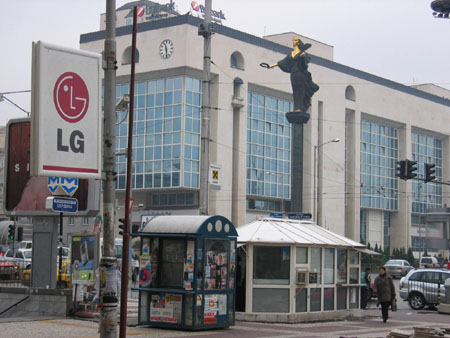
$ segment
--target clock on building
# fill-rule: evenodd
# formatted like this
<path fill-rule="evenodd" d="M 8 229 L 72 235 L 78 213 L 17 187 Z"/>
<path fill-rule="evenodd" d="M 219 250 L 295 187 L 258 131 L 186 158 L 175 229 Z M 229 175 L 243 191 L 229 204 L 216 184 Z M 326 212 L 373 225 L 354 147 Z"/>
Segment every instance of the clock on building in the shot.
<path fill-rule="evenodd" d="M 160 56 L 164 59 L 167 59 L 173 54 L 174 46 L 172 41 L 168 39 L 167 39 L 163 41 L 162 41 L 159 48 L 159 52 Z"/>

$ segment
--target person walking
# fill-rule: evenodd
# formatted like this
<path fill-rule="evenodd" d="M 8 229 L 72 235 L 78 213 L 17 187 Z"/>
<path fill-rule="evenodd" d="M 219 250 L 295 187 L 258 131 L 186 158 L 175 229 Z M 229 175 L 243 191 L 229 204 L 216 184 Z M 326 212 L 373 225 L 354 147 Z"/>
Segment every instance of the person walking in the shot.
<path fill-rule="evenodd" d="M 363 273 L 362 271 L 361 278 L 361 309 L 366 309 L 367 307 L 370 292 L 370 283 L 371 281 L 370 276 L 370 272 L 371 270 L 368 266 Z"/>
<path fill-rule="evenodd" d="M 384 266 L 379 268 L 379 275 L 375 279 L 374 284 L 374 288 L 378 298 L 378 301 L 381 305 L 382 316 L 384 324 L 387 321 L 388 317 L 389 306 L 391 305 L 392 301 L 396 296 L 395 292 L 395 288 L 391 277 L 386 274 L 386 269 Z"/>

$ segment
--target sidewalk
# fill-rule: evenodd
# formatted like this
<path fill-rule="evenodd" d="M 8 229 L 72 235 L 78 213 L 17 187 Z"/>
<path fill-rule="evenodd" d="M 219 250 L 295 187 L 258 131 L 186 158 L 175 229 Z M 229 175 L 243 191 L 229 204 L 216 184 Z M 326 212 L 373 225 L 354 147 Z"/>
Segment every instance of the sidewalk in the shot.
<path fill-rule="evenodd" d="M 393 329 L 412 330 L 413 326 L 432 327 L 450 327 L 450 316 L 437 313 L 437 311 L 421 311 L 401 310 L 394 313 L 390 312 L 390 317 L 387 323 L 383 323 L 381 319 L 381 311 L 378 309 L 360 310 L 360 316 L 352 320 L 335 322 L 299 324 L 271 324 L 244 322 L 236 322 L 236 326 L 226 329 L 194 332 L 142 327 L 128 327 L 126 336 L 153 337 L 225 337 L 229 338 L 246 337 L 275 337 L 332 338 L 348 337 L 367 338 L 384 338 Z M 89 321 L 63 318 L 39 319 L 17 319 L 9 318 L 5 321 L 0 321 L 0 337 L 20 338 L 59 337 L 68 337 L 89 338 L 98 337 L 98 323 Z"/>

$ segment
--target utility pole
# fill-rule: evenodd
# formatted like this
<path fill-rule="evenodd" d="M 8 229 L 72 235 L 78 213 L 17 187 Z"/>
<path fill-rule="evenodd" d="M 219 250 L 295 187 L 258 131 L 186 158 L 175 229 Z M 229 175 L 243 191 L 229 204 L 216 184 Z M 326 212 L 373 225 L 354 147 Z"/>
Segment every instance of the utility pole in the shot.
<path fill-rule="evenodd" d="M 116 42 L 115 38 L 116 22 L 116 17 L 115 0 L 106 0 L 106 33 L 103 64 L 104 72 L 104 111 L 103 160 L 104 181 L 103 184 L 103 215 L 104 221 L 103 244 L 103 253 L 100 265 L 101 282 L 100 283 L 100 300 L 101 304 L 100 317 L 100 337 L 105 338 L 117 338 L 117 297 L 118 293 L 117 286 L 117 260 L 115 255 L 114 244 L 115 202 L 116 198 L 115 189 L 115 111 L 116 69 Z"/>
<path fill-rule="evenodd" d="M 211 55 L 211 14 L 212 0 L 205 0 L 205 12 L 204 23 L 199 26 L 198 34 L 204 37 L 203 75 L 202 90 L 202 110 L 201 133 L 201 152 L 200 175 L 200 215 L 209 215 L 209 168 L 210 164 L 209 157 L 210 127 L 210 77 Z"/>
<path fill-rule="evenodd" d="M 132 160 L 133 138 L 134 114 L 134 98 L 135 76 L 136 50 L 137 20 L 137 7 L 133 6 L 133 13 L 132 46 L 131 78 L 130 79 L 130 99 L 128 119 L 128 133 L 127 156 L 127 172 L 125 204 L 125 227 L 123 233 L 123 246 L 122 265 L 121 288 L 120 319 L 120 327 L 119 334 L 120 338 L 126 338 L 127 309 L 128 289 L 129 254 L 131 214 L 130 204 L 132 183 Z"/>

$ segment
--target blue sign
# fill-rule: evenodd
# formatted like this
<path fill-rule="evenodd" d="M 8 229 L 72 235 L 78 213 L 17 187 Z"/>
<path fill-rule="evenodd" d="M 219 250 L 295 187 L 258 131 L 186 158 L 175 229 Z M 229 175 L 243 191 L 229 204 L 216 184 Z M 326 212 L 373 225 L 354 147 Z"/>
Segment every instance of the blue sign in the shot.
<path fill-rule="evenodd" d="M 46 209 L 50 211 L 67 213 L 76 213 L 78 210 L 78 200 L 75 198 L 62 197 L 58 197 L 52 196 L 53 197 L 48 197 L 46 200 Z"/>
<path fill-rule="evenodd" d="M 51 193 L 54 194 L 58 188 L 59 187 L 60 177 L 50 177 L 52 176 L 48 177 L 48 187 Z"/>
<path fill-rule="evenodd" d="M 304 213 L 296 212 L 294 213 L 287 213 L 287 217 L 290 219 L 299 220 L 304 220 L 313 218 L 311 213 Z"/>
<path fill-rule="evenodd" d="M 270 217 L 275 218 L 283 218 L 283 214 L 281 213 L 270 213 Z"/>
<path fill-rule="evenodd" d="M 48 180 L 48 187 L 50 191 L 53 195 L 66 195 L 71 196 L 75 193 L 78 188 L 79 184 L 79 182 L 78 178 L 55 177 L 49 177 Z"/>
<path fill-rule="evenodd" d="M 60 180 L 60 185 L 63 190 L 69 195 L 72 195 L 78 188 L 79 182 L 78 178 L 73 178 L 61 177 Z"/>

